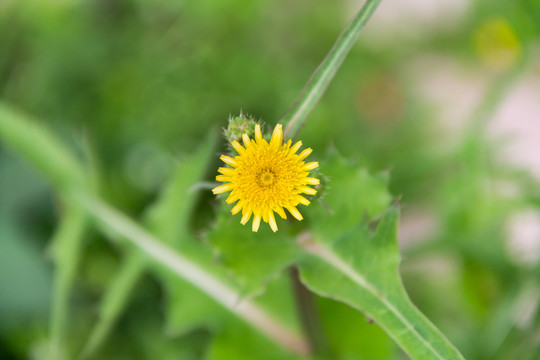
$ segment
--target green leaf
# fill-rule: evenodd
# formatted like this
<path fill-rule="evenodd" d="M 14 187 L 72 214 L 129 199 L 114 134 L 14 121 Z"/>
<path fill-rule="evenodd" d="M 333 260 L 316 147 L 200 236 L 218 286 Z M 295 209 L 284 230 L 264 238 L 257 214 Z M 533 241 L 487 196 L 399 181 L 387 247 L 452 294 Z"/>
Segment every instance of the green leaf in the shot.
<path fill-rule="evenodd" d="M 386 173 L 371 175 L 366 168 L 358 166 L 355 162 L 346 159 L 334 148 L 330 148 L 324 160 L 321 161 L 320 167 L 323 178 L 321 192 L 323 204 L 315 202 L 307 208 L 306 215 L 311 221 L 311 225 L 314 231 L 322 235 L 323 240 L 327 237 L 334 239 L 345 231 L 358 223 L 359 217 L 366 216 L 373 218 L 384 212 L 391 200 L 391 196 L 388 191 L 388 177 Z"/>
<path fill-rule="evenodd" d="M 187 241 L 194 241 L 189 234 L 188 225 L 198 192 L 192 190 L 195 184 L 202 179 L 216 143 L 216 131 L 211 131 L 210 134 L 194 152 L 183 159 L 170 181 L 154 204 L 149 207 L 144 217 L 145 222 L 150 230 L 167 243 L 172 244 L 177 248 Z M 94 328 L 82 353 L 83 357 L 91 356 L 100 347 L 118 318 L 126 306 L 133 289 L 148 267 L 149 263 L 138 249 L 128 248 L 126 257 L 119 270 L 115 275 L 101 302 L 99 319 Z M 173 315 L 167 315 L 169 333 L 183 333 L 189 331 L 192 327 L 203 324 L 203 319 L 218 319 L 213 308 L 216 304 L 197 289 L 167 272 L 161 272 L 161 279 L 169 296 L 168 305 L 168 313 Z M 187 293 L 189 301 L 185 301 L 186 286 L 190 289 Z M 197 321 L 192 320 L 200 314 L 205 314 Z M 195 308 L 188 306 L 195 303 Z"/>
<path fill-rule="evenodd" d="M 345 28 L 336 41 L 332 48 L 312 75 L 305 87 L 293 104 L 287 111 L 280 121 L 285 125 L 284 138 L 290 138 L 295 136 L 309 114 L 317 104 L 350 50 L 364 25 L 365 25 L 378 6 L 381 0 L 367 0 L 365 4 L 350 24 Z"/>
<path fill-rule="evenodd" d="M 225 266 L 240 285 L 245 296 L 251 296 L 261 292 L 267 282 L 278 276 L 281 271 L 296 261 L 301 254 L 301 250 L 293 238 L 287 233 L 288 227 L 280 224 L 280 230 L 274 234 L 268 226 L 261 226 L 258 232 L 253 232 L 250 227 L 241 225 L 238 217 L 234 216 L 230 213 L 230 206 L 222 205 L 219 212 L 217 222 L 213 228 L 208 234 L 208 238 L 215 250 L 218 261 Z"/>
<path fill-rule="evenodd" d="M 313 291 L 322 296 L 342 301 L 359 310 L 364 312 L 378 324 L 414 359 L 463 359 L 460 353 L 418 309 L 410 301 L 401 282 L 398 268 L 400 260 L 397 244 L 397 231 L 399 212 L 398 206 L 392 206 L 384 215 L 374 235 L 369 229 L 366 223 L 362 222 L 347 232 L 335 243 L 329 244 L 328 239 L 321 241 L 316 234 L 314 239 L 304 240 L 303 245 L 312 255 L 300 263 L 301 280 Z"/>

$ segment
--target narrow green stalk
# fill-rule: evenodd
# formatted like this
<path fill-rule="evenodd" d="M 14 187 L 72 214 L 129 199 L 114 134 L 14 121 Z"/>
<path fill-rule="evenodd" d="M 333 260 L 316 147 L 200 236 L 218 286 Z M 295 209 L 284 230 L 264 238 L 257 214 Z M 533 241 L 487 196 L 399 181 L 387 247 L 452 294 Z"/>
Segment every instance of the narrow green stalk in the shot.
<path fill-rule="evenodd" d="M 307 117 L 314 108 L 320 99 L 350 50 L 362 29 L 376 9 L 381 0 L 367 0 L 365 4 L 350 24 L 344 29 L 327 55 L 312 75 L 310 79 L 296 100 L 281 118 L 280 122 L 285 125 L 284 138 L 291 138 L 295 137 Z"/>
<path fill-rule="evenodd" d="M 72 204 L 67 204 L 62 218 L 52 241 L 52 246 L 53 256 L 56 266 L 54 285 L 53 299 L 50 323 L 50 345 L 51 355 L 57 359 L 63 359 L 67 358 L 66 342 L 67 326 L 69 315 L 69 299 L 76 275 L 78 265 L 81 255 L 82 241 L 84 237 L 84 233 L 88 223 L 86 213 L 80 206 Z"/>
<path fill-rule="evenodd" d="M 85 359 L 90 357 L 95 353 L 106 338 L 121 312 L 129 298 L 129 295 L 146 269 L 145 265 L 146 261 L 143 255 L 137 251 L 130 251 L 127 255 L 120 268 L 108 288 L 101 303 L 97 325 L 93 328 L 88 340 L 78 359 Z"/>
<path fill-rule="evenodd" d="M 298 268 L 296 266 L 292 266 L 289 271 L 296 302 L 296 306 L 299 318 L 305 333 L 309 341 L 312 352 L 317 355 L 322 356 L 331 357 L 331 353 L 329 343 L 323 328 L 316 304 L 315 300 L 315 296 L 300 280 L 300 276 Z"/>

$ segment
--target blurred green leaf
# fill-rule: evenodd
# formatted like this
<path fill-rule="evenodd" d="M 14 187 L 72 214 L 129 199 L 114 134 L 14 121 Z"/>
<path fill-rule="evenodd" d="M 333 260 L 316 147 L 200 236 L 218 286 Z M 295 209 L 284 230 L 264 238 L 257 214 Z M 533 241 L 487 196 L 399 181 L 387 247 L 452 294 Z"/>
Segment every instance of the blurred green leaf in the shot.
<path fill-rule="evenodd" d="M 70 190 L 76 187 L 86 186 L 87 181 L 85 177 L 83 168 L 78 164 L 76 159 L 62 146 L 58 143 L 47 129 L 39 125 L 35 122 L 28 121 L 27 117 L 5 104 L 0 103 L 0 139 L 9 147 L 28 160 L 44 174 L 59 190 L 64 191 Z"/>

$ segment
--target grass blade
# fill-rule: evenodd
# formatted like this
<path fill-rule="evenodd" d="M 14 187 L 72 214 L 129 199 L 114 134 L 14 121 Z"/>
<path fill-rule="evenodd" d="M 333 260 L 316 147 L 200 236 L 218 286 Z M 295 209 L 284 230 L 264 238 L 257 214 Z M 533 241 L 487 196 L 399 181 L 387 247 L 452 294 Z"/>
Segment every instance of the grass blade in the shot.
<path fill-rule="evenodd" d="M 67 354 L 66 343 L 67 323 L 69 316 L 69 299 L 76 275 L 78 265 L 81 255 L 82 242 L 88 223 L 88 218 L 85 211 L 77 205 L 68 204 L 52 241 L 52 250 L 56 268 L 50 326 L 50 345 L 51 355 L 57 359 L 67 359 Z"/>
<path fill-rule="evenodd" d="M 99 348 L 110 332 L 128 301 L 132 290 L 145 271 L 145 260 L 142 254 L 136 251 L 130 251 L 127 255 L 105 294 L 100 306 L 99 317 L 96 325 L 92 330 L 92 332 L 80 355 L 79 359 L 85 359 L 91 357 Z"/>

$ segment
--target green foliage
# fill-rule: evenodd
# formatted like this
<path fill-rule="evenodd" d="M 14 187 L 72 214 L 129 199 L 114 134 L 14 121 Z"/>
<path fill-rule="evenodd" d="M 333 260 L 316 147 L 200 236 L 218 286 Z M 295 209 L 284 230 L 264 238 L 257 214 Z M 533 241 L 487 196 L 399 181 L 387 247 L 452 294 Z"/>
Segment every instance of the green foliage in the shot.
<path fill-rule="evenodd" d="M 343 232 L 356 225 L 361 217 L 376 218 L 386 209 L 390 202 L 391 198 L 387 188 L 388 174 L 382 173 L 375 175 L 369 174 L 366 168 L 358 166 L 355 162 L 345 159 L 335 148 L 331 147 L 326 156 L 321 162 L 322 174 L 326 179 L 321 190 L 322 202 L 315 205 L 308 213 L 314 231 L 332 239 L 340 237 Z"/>
<path fill-rule="evenodd" d="M 230 206 L 222 206 L 223 209 L 219 211 L 216 224 L 208 234 L 208 238 L 215 250 L 218 261 L 228 268 L 233 276 L 242 286 L 245 297 L 261 292 L 265 283 L 280 275 L 281 271 L 296 261 L 300 254 L 300 249 L 296 243 L 293 236 L 287 234 L 288 229 L 284 227 L 277 233 L 272 232 L 268 226 L 264 226 L 256 233 L 249 231 L 250 229 L 240 224 L 238 220 L 230 216 Z"/>
<path fill-rule="evenodd" d="M 77 2 L 0 1 L 0 358 L 14 359 L 298 359 L 311 360 L 396 359 L 461 359 L 458 349 L 470 360 L 538 359 L 538 262 L 523 263 L 509 252 L 509 226 L 523 210 L 538 215 L 538 180 L 492 158 L 500 148 L 483 137 L 489 120 L 515 84 L 527 70 L 537 42 L 539 1 L 523 0 L 498 4 L 481 0 L 470 7 L 455 29 L 422 32 L 416 39 L 389 46 L 371 31 L 360 45 L 354 42 L 380 1 L 369 0 L 347 27 L 351 4 L 306 0 L 282 2 L 133 0 Z M 257 234 L 239 223 L 221 197 L 211 196 L 220 143 L 218 126 L 225 126 L 227 114 L 248 113 L 273 125 L 280 117 L 289 137 L 299 137 L 319 162 L 321 183 L 309 206 L 300 208 L 305 220 L 278 219 L 278 233 L 263 225 Z M 432 103 L 418 96 L 417 70 L 410 72 L 420 54 L 434 54 L 469 67 L 472 73 L 494 78 L 463 131 L 451 138 L 438 124 Z M 507 27 L 501 34 L 511 34 L 515 60 L 493 74 L 480 66 L 507 38 L 477 47 L 477 33 L 494 21 Z M 411 221 L 409 209 L 424 208 L 435 229 L 414 239 L 397 237 L 399 210 L 394 197 L 402 197 L 404 224 Z M 343 33 L 302 90 L 298 93 L 344 26 Z M 393 31 L 409 30 L 406 15 Z M 46 179 L 54 192 L 35 175 L 34 169 Z M 27 161 L 30 171 L 13 154 Z"/>

